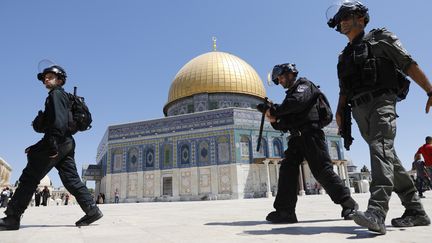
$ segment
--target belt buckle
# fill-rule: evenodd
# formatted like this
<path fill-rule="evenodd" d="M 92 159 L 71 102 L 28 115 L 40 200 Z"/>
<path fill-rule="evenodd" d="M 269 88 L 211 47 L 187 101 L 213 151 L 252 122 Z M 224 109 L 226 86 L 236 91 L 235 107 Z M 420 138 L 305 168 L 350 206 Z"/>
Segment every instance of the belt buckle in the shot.
<path fill-rule="evenodd" d="M 288 139 L 291 139 L 292 138 L 301 136 L 301 132 L 299 131 L 291 132 L 290 130 L 290 136 L 288 136 Z"/>

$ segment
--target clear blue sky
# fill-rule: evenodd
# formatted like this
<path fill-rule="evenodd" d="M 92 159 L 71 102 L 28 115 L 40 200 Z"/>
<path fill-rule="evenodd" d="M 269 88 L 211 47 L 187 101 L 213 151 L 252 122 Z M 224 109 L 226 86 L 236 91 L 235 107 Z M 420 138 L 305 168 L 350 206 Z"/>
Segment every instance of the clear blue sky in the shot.
<path fill-rule="evenodd" d="M 95 163 L 96 149 L 108 125 L 163 117 L 162 109 L 167 100 L 169 87 L 178 70 L 191 59 L 212 49 L 212 35 L 217 37 L 218 50 L 231 53 L 243 59 L 256 69 L 263 81 L 274 64 L 286 62 L 296 62 L 301 76 L 305 76 L 319 84 L 328 96 L 334 110 L 337 102 L 338 86 L 336 71 L 337 55 L 347 43 L 346 37 L 327 27 L 325 15 L 326 10 L 335 0 L 307 1 L 268 0 L 168 1 L 130 1 L 87 0 L 65 1 L 43 0 L 34 1 L 2 0 L 0 4 L 0 81 L 0 155 L 13 167 L 12 184 L 17 180 L 26 164 L 25 148 L 39 140 L 41 135 L 34 132 L 30 125 L 38 110 L 42 109 L 47 92 L 36 78 L 38 61 L 46 58 L 51 59 L 65 68 L 69 75 L 65 89 L 70 91 L 77 85 L 79 94 L 85 97 L 94 117 L 93 129 L 76 135 L 76 159 L 80 174 L 82 163 Z M 430 30 L 432 2 L 427 0 L 401 1 L 386 0 L 374 1 L 363 1 L 370 9 L 371 21 L 367 28 L 386 27 L 395 33 L 428 76 L 432 79 L 432 35 Z M 396 140 L 397 153 L 406 167 L 410 167 L 416 149 L 423 143 L 425 135 L 432 135 L 430 127 L 432 114 L 425 115 L 426 94 L 413 82 L 407 101 L 398 104 L 398 134 Z M 357 166 L 370 165 L 367 145 L 358 134 L 358 127 L 353 126 L 355 140 L 349 155 Z M 284 94 L 281 87 L 266 87 L 268 96 L 275 102 L 282 100 Z M 49 174 L 55 186 L 62 185 L 55 169 Z"/>

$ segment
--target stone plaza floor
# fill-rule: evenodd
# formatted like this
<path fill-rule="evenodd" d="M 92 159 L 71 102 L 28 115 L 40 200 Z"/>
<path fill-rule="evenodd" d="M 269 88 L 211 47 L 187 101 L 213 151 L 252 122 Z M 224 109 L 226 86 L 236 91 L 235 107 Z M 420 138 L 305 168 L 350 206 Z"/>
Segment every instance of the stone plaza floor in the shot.
<path fill-rule="evenodd" d="M 266 214 L 271 211 L 274 198 L 262 199 L 174 202 L 111 204 L 100 205 L 105 216 L 93 225 L 79 228 L 73 223 L 83 215 L 79 206 L 70 206 L 32 207 L 27 210 L 21 222 L 21 229 L 17 231 L 0 231 L 0 243 L 38 242 L 77 243 L 84 242 L 93 243 L 162 242 L 166 243 L 177 242 L 248 242 L 305 242 L 309 243 L 366 242 L 431 242 L 432 234 L 432 226 L 405 228 L 393 228 L 390 223 L 391 218 L 400 216 L 404 210 L 397 195 L 393 194 L 390 203 L 390 210 L 386 219 L 387 235 L 377 235 L 358 226 L 352 221 L 345 221 L 340 218 L 340 206 L 333 204 L 328 195 L 312 195 L 299 197 L 297 209 L 297 217 L 300 222 L 296 224 L 270 224 L 265 221 Z M 428 214 L 432 217 L 432 192 L 428 191 L 422 201 Z M 369 194 L 353 194 L 360 205 L 360 210 L 365 210 Z"/>

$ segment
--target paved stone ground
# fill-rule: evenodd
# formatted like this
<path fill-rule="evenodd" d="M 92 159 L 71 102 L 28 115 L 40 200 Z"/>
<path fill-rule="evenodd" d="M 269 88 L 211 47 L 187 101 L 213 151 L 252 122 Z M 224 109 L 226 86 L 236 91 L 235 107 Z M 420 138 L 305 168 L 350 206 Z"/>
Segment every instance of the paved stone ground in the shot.
<path fill-rule="evenodd" d="M 192 202 L 172 202 L 117 204 L 108 204 L 100 206 L 105 216 L 94 225 L 79 228 L 74 226 L 74 222 L 83 215 L 78 206 L 60 206 L 29 208 L 22 219 L 21 229 L 17 231 L 6 231 L 0 232 L 0 243 L 19 242 L 59 242 L 63 243 L 72 242 L 76 243 L 83 242 L 95 243 L 100 242 L 113 242 L 117 243 L 136 242 L 215 242 L 219 243 L 226 242 L 295 242 L 322 243 L 329 242 L 333 243 L 342 242 L 431 242 L 432 232 L 432 226 L 405 228 L 395 228 L 390 225 L 391 218 L 399 216 L 404 212 L 397 195 L 393 194 L 390 204 L 390 210 L 386 220 L 387 234 L 383 236 L 372 233 L 350 221 L 340 219 L 340 206 L 333 204 L 327 195 L 315 195 L 299 197 L 297 215 L 300 222 L 296 224 L 269 224 L 265 221 L 265 217 L 272 209 L 273 198 L 267 199 L 228 200 Z M 428 214 L 432 217 L 432 192 L 428 191 L 423 202 Z M 369 194 L 354 194 L 353 197 L 359 202 L 361 210 L 365 210 Z"/>

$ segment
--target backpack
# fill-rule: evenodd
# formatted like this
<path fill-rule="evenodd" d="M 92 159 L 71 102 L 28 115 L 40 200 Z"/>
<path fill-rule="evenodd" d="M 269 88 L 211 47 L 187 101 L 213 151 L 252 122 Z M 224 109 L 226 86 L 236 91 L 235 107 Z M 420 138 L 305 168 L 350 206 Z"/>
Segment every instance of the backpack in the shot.
<path fill-rule="evenodd" d="M 328 100 L 324 93 L 322 93 L 318 86 L 311 82 L 313 87 L 316 89 L 316 100 L 316 106 L 318 114 L 319 120 L 318 122 L 321 128 L 322 128 L 330 124 L 333 120 L 333 114 Z"/>
<path fill-rule="evenodd" d="M 86 104 L 83 97 L 77 96 L 76 93 L 76 87 L 74 87 L 74 92 L 73 94 L 69 93 L 68 94 L 70 102 L 69 121 L 68 123 L 70 132 L 74 134 L 79 131 L 84 131 L 89 130 L 92 126 L 91 127 L 92 120 L 92 116 L 87 105 Z"/>
<path fill-rule="evenodd" d="M 317 98 L 317 107 L 319 119 L 319 124 L 322 128 L 330 124 L 333 120 L 333 114 L 329 103 L 327 98 L 326 97 L 323 93 L 320 93 Z"/>

